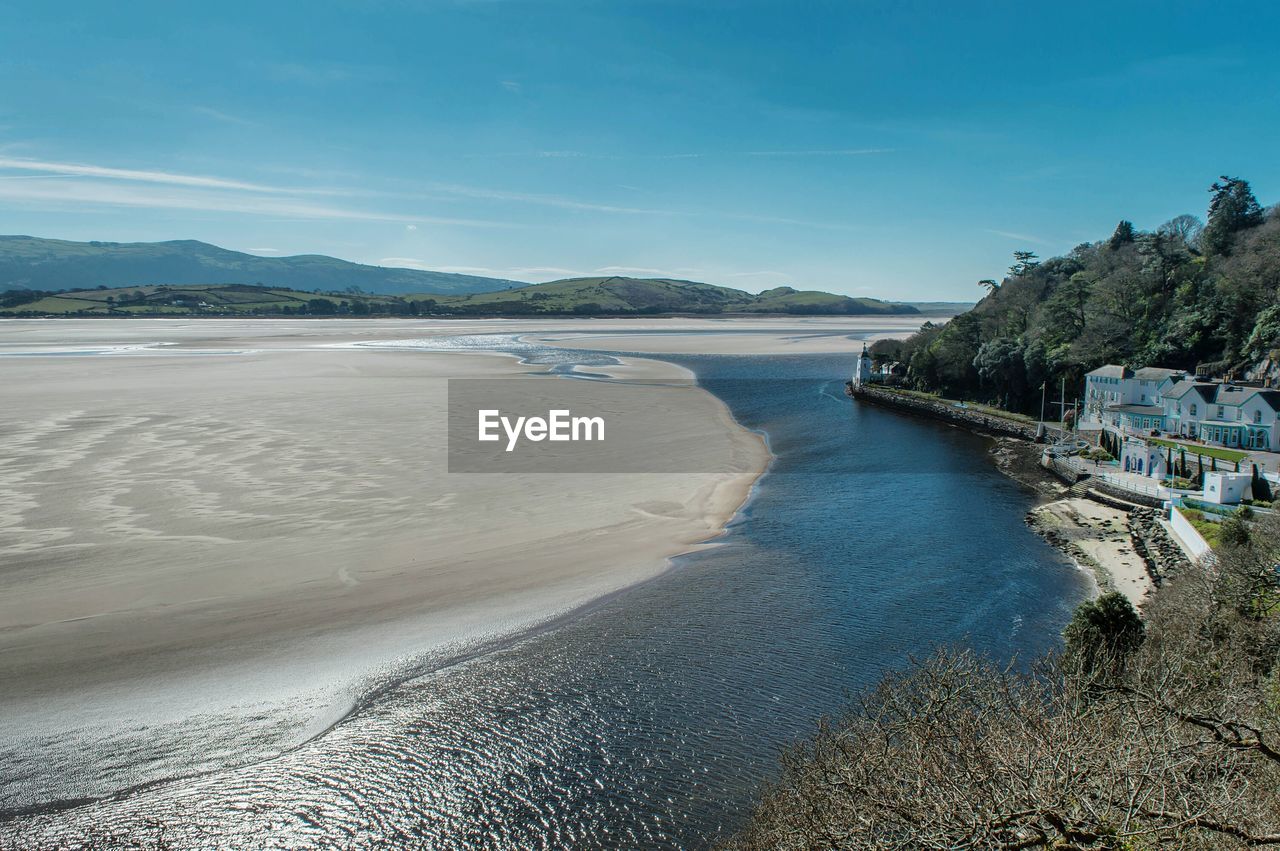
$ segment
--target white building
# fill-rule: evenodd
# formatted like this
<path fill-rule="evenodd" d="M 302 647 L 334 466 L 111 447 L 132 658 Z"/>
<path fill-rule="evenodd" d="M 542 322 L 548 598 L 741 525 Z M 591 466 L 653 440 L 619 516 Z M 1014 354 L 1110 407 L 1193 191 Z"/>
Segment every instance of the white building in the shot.
<path fill-rule="evenodd" d="M 1250 473 L 1220 472 L 1205 472 L 1202 496 L 1204 501 L 1219 504 L 1237 504 L 1246 499 L 1252 499 L 1252 477 Z"/>
<path fill-rule="evenodd" d="M 1130 472 L 1162 480 L 1167 474 L 1166 449 L 1146 442 L 1140 439 L 1131 437 L 1123 440 L 1121 446 L 1120 469 L 1126 472 Z"/>
<path fill-rule="evenodd" d="M 852 386 L 856 389 L 863 387 L 871 383 L 872 373 L 872 358 L 864 341 L 863 349 L 856 362 L 851 379 Z"/>
<path fill-rule="evenodd" d="M 1280 391 L 1228 383 L 1199 381 L 1192 378 L 1184 371 L 1150 367 L 1136 370 L 1116 365 L 1107 365 L 1086 374 L 1084 412 L 1081 417 L 1081 429 L 1105 429 L 1119 435 L 1145 436 L 1164 434 L 1232 448 L 1280 451 Z"/>

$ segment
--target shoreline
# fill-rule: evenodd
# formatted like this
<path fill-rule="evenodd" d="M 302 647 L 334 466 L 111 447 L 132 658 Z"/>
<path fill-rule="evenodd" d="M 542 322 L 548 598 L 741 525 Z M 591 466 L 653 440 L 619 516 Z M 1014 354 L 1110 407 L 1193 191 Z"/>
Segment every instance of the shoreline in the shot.
<path fill-rule="evenodd" d="M 141 788 L 274 759 L 331 731 L 338 724 L 367 707 L 378 694 L 401 683 L 507 647 L 583 615 L 620 594 L 672 571 L 676 558 L 714 545 L 749 500 L 774 459 L 763 436 L 738 424 L 725 402 L 701 386 L 693 387 L 702 407 L 724 426 L 727 436 L 758 460 L 749 471 L 693 475 L 692 480 L 704 482 L 690 490 L 681 488 L 689 512 L 685 520 L 675 523 L 670 508 L 628 515 L 616 535 L 608 522 L 599 527 L 600 536 L 554 548 L 559 561 L 581 565 L 608 564 L 610 569 L 588 579 L 585 573 L 567 585 L 551 576 L 534 594 L 527 582 L 482 604 L 469 616 L 465 607 L 441 610 L 436 605 L 416 614 L 390 612 L 370 623 L 353 622 L 324 630 L 324 644 L 334 651 L 368 643 L 373 649 L 357 656 L 372 660 L 380 655 L 388 661 L 360 670 L 353 681 L 319 703 L 296 703 L 287 691 L 284 700 L 293 703 L 294 718 L 310 718 L 303 723 L 284 721 L 294 732 L 259 746 L 231 752 L 231 758 L 188 759 L 144 773 L 73 784 L 58 782 L 56 787 L 35 781 L 40 774 L 71 773 L 74 752 L 57 757 L 33 746 L 38 739 L 60 735 L 56 718 L 63 711 L 53 708 L 54 721 L 46 720 L 51 700 L 37 693 L 7 701 L 7 733 L 0 741 L 0 752 L 27 754 L 14 764 L 15 772 L 0 822 L 39 812 L 60 811 L 94 801 L 128 795 Z M 644 382 L 688 373 L 681 368 L 655 358 L 621 358 L 621 364 L 590 368 L 597 373 L 616 371 L 615 380 Z M 153 694 L 155 689 L 181 689 L 197 671 L 183 668 L 183 675 L 169 684 L 162 670 L 137 681 L 127 678 L 121 682 L 126 695 L 118 700 L 122 706 L 136 694 Z M 321 669 L 278 648 L 259 668 L 290 671 L 290 679 L 306 680 Z M 111 737 L 94 736 L 91 729 L 81 726 L 61 750 L 92 749 L 95 741 L 112 751 Z M 240 664 L 232 669 L 206 668 L 198 675 L 206 680 L 223 680 L 232 692 L 248 668 Z M 523 363 L 519 354 L 488 351 L 520 365 L 518 372 L 550 373 L 549 366 Z M 289 642 L 305 644 L 321 635 L 310 630 L 294 635 L 286 625 L 275 631 Z M 61 692 L 53 705 L 74 706 L 90 684 Z M 370 359 L 406 358 L 365 348 L 353 360 L 361 369 Z M 142 708 L 140 719 L 150 718 L 148 725 L 185 724 L 190 716 L 180 712 L 169 723 Z M 249 701 L 239 710 L 233 700 L 228 718 L 261 712 L 262 706 Z M 650 529 L 628 548 L 626 528 Z M 448 359 L 450 365 L 473 363 L 475 352 Z M 230 735 L 224 726 L 200 731 L 216 739 Z M 650 485 L 629 481 L 624 492 L 643 493 Z M 338 573 L 359 583 L 366 581 L 352 568 Z M 642 478 L 685 479 L 693 474 L 659 474 Z M 517 559 L 537 558 L 527 546 L 521 546 Z M 442 624 L 434 612 L 455 612 Z M 31 762 L 47 759 L 52 763 L 43 770 Z M 611 501 L 612 490 L 605 490 L 600 499 Z M 323 646 L 308 655 L 313 658 L 325 653 Z M 14 677 L 30 690 L 29 678 Z M 17 715 L 36 722 L 30 729 Z M 156 747 L 164 747 L 164 735 L 157 736 Z M 679 485 L 669 482 L 661 485 L 666 491 Z"/>
<path fill-rule="evenodd" d="M 933 419 L 964 429 L 991 442 L 987 453 L 1000 472 L 1034 494 L 1038 503 L 1025 516 L 1026 525 L 1081 570 L 1091 575 L 1099 591 L 1120 590 L 1138 611 L 1156 589 L 1158 572 L 1148 555 L 1141 551 L 1136 538 L 1148 537 L 1141 548 L 1148 552 L 1165 550 L 1152 523 L 1138 528 L 1133 512 L 1151 510 L 1138 507 L 1127 511 L 1084 496 L 1073 497 L 1069 488 L 1040 465 L 1041 445 L 1033 442 L 1034 428 L 969 410 L 953 410 L 939 403 L 911 400 L 912 405 L 895 396 L 852 391 L 848 390 L 855 403 L 861 401 L 905 414 Z"/>

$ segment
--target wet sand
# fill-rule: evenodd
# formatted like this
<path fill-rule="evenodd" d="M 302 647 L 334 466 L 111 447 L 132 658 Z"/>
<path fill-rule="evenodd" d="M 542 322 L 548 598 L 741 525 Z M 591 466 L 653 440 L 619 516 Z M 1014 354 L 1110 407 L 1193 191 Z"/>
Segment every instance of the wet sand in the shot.
<path fill-rule="evenodd" d="M 144 782 L 268 757 L 324 730 L 379 684 L 530 627 L 659 573 L 671 557 L 713 537 L 741 505 L 769 457 L 760 437 L 739 428 L 720 401 L 696 387 L 651 382 L 688 373 L 657 361 L 629 359 L 614 370 L 637 387 L 631 417 L 648 418 L 668 453 L 689 455 L 689 474 L 461 475 L 446 473 L 445 394 L 447 378 L 474 377 L 559 381 L 505 356 L 327 347 L 356 341 L 461 333 L 454 323 L 167 321 L 13 321 L 0 324 L 0 435 L 0 764 L 0 811 L 102 794 Z M 468 324 L 472 332 L 518 330 L 500 322 Z"/>

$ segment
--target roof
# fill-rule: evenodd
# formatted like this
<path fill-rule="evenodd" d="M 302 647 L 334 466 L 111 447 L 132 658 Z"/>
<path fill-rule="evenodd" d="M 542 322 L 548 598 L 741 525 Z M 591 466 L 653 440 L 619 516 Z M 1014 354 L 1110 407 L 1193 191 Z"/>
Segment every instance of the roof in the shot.
<path fill-rule="evenodd" d="M 1115 404 L 1106 406 L 1106 411 L 1147 416 L 1163 416 L 1163 408 L 1159 406 L 1147 405 L 1138 405 Z"/>
<path fill-rule="evenodd" d="M 1115 378 L 1127 378 L 1132 377 L 1133 373 L 1127 367 L 1120 365 L 1105 365 L 1086 373 L 1087 376 Z"/>
<path fill-rule="evenodd" d="M 1193 390 L 1206 402 L 1213 401 L 1219 385 L 1215 384 L 1184 379 L 1179 381 L 1162 394 L 1166 398 L 1180 398 Z"/>
<path fill-rule="evenodd" d="M 1254 387 L 1245 387 L 1234 385 L 1218 385 L 1218 391 L 1214 401 L 1218 404 L 1236 406 L 1242 405 L 1254 396 L 1260 396 L 1263 400 L 1272 410 L 1280 411 L 1280 392 Z"/>
<path fill-rule="evenodd" d="M 1134 377 L 1140 380 L 1147 381 L 1162 381 L 1169 378 L 1179 378 L 1187 375 L 1186 371 L 1181 370 L 1156 367 L 1144 367 L 1134 371 Z"/>

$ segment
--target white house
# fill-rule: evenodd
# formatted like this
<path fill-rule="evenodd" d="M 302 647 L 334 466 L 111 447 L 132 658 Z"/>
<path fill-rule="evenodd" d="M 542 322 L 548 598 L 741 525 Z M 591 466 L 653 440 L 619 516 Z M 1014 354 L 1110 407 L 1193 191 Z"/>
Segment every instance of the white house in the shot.
<path fill-rule="evenodd" d="M 1127 429 L 1136 433 L 1145 433 L 1162 428 L 1159 420 L 1163 415 L 1164 392 L 1186 378 L 1186 372 L 1179 370 L 1151 367 L 1135 370 L 1119 365 L 1107 365 L 1089 372 L 1085 378 L 1084 412 L 1081 417 L 1081 427 L 1085 429 L 1111 428 L 1116 431 Z"/>
<path fill-rule="evenodd" d="M 1109 364 L 1086 374 L 1085 411 L 1081 418 L 1081 429 L 1104 429 L 1120 435 L 1148 436 L 1154 433 L 1166 434 L 1228 447 L 1280 451 L 1280 391 L 1236 384 L 1195 380 L 1184 371 L 1150 367 L 1137 370 Z"/>
<path fill-rule="evenodd" d="M 1243 500 L 1252 498 L 1252 477 L 1250 473 L 1220 472 L 1205 472 L 1202 497 L 1204 501 L 1219 504 L 1238 504 Z"/>

